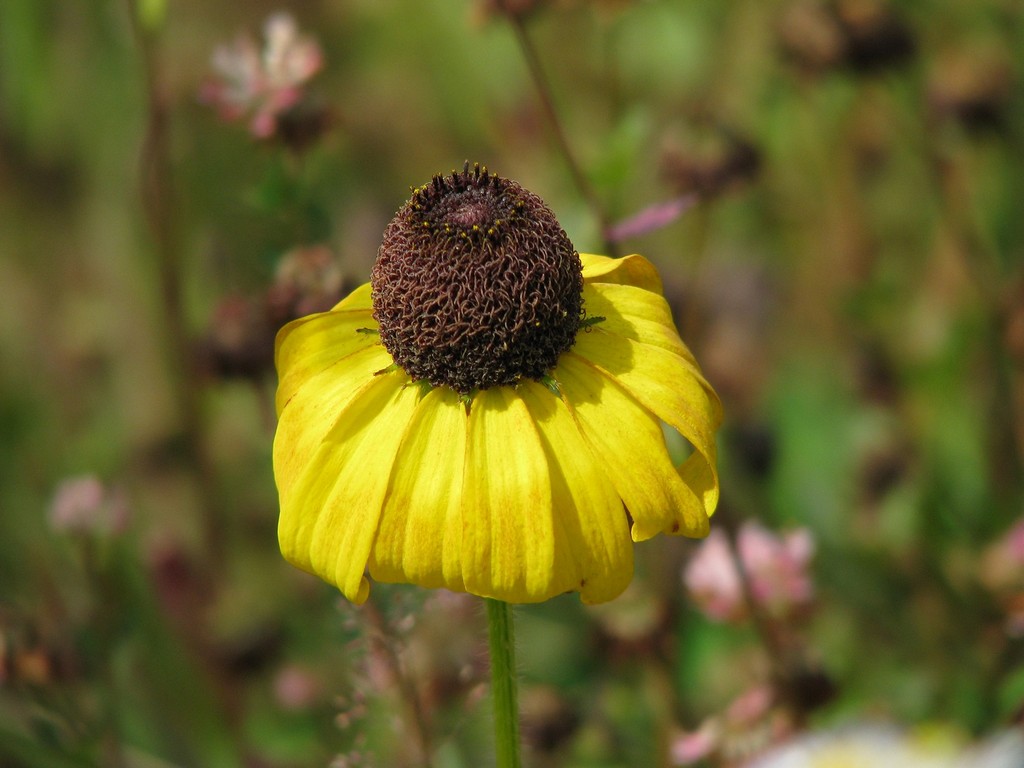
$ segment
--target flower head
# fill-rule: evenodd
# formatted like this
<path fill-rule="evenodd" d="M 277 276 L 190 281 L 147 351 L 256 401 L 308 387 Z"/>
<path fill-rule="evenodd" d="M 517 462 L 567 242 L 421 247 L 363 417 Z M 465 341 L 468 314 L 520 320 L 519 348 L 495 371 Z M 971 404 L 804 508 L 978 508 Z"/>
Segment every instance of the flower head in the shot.
<path fill-rule="evenodd" d="M 84 534 L 115 534 L 123 532 L 128 524 L 130 514 L 128 504 L 123 492 L 118 488 L 108 488 L 95 475 L 87 474 L 64 479 L 57 487 L 49 507 L 49 524 L 54 531 Z"/>
<path fill-rule="evenodd" d="M 215 106 L 224 119 L 233 121 L 248 118 L 250 131 L 255 138 L 265 139 L 276 133 L 280 116 L 301 102 L 304 84 L 323 67 L 323 53 L 315 40 L 300 33 L 293 16 L 282 12 L 270 16 L 264 24 L 265 43 L 262 51 L 249 35 L 241 35 L 230 45 L 217 46 L 211 60 L 217 77 L 204 84 L 201 94 L 203 100 Z"/>
<path fill-rule="evenodd" d="M 908 730 L 885 723 L 863 722 L 802 734 L 747 763 L 748 768 L 848 768 L 852 766 L 872 766 L 876 768 L 1017 768 L 1024 757 L 1024 737 L 1016 730 L 993 734 L 981 741 L 965 745 L 961 743 L 955 729 L 938 724 L 914 730 Z"/>
<path fill-rule="evenodd" d="M 720 762 L 732 765 L 730 759 L 737 754 L 749 755 L 776 742 L 785 733 L 785 725 L 777 715 L 775 691 L 770 686 L 759 685 L 745 691 L 732 701 L 724 711 L 703 721 L 695 731 L 681 732 L 675 735 L 670 746 L 672 764 L 681 766 L 692 765 L 706 760 L 713 755 L 721 758 Z"/>
<path fill-rule="evenodd" d="M 1024 636 L 1024 520 L 1019 520 L 998 540 L 991 544 L 983 551 L 978 571 L 981 584 L 989 590 L 998 600 L 1004 611 L 1006 632 L 1014 637 Z"/>
<path fill-rule="evenodd" d="M 779 537 L 757 523 L 749 522 L 743 525 L 737 537 L 738 553 L 749 576 L 754 599 L 772 615 L 783 616 L 811 602 L 813 598 L 813 584 L 807 572 L 814 553 L 814 542 L 808 529 L 800 529 Z M 725 534 L 715 530 L 702 544 L 684 572 L 684 582 L 696 602 L 709 617 L 719 621 L 736 621 L 744 619 L 747 613 L 746 596 Z"/>
<path fill-rule="evenodd" d="M 267 315 L 277 328 L 286 322 L 313 313 L 328 310 L 342 298 L 345 279 L 339 264 L 331 250 L 324 245 L 296 246 L 283 255 L 278 263 L 273 283 L 267 292 L 266 301 Z"/>
<path fill-rule="evenodd" d="M 583 280 L 579 256 L 547 205 L 515 182 L 482 172 L 478 165 L 473 172 L 434 177 L 433 182 L 415 190 L 409 203 L 389 225 L 372 272 L 373 305 L 381 342 L 405 373 L 436 386 L 447 386 L 461 393 L 518 383 L 523 378 L 541 380 L 573 344 L 581 322 Z"/>
<path fill-rule="evenodd" d="M 624 590 L 633 576 L 632 543 L 663 533 L 704 536 L 718 497 L 714 434 L 721 417 L 719 401 L 675 330 L 656 270 L 641 256 L 614 259 L 577 253 L 545 204 L 522 186 L 469 166 L 415 190 L 385 232 L 371 279 L 329 311 L 291 322 L 277 336 L 279 426 L 273 451 L 281 508 L 278 537 L 286 559 L 338 586 L 349 599 L 360 602 L 368 597 L 369 581 L 407 582 L 515 602 L 534 602 L 575 590 L 588 602 L 610 601 Z M 666 446 L 663 423 L 681 433 L 694 449 L 677 468 Z"/>

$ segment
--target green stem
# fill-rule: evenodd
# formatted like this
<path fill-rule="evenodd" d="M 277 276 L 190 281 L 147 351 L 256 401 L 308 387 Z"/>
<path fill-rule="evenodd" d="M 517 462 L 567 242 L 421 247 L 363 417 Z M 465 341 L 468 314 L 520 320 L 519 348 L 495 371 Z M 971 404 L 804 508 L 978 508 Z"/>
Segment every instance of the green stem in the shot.
<path fill-rule="evenodd" d="M 511 606 L 505 602 L 486 598 L 491 662 L 493 706 L 497 761 L 498 768 L 520 768 L 519 730 L 513 618 Z"/>

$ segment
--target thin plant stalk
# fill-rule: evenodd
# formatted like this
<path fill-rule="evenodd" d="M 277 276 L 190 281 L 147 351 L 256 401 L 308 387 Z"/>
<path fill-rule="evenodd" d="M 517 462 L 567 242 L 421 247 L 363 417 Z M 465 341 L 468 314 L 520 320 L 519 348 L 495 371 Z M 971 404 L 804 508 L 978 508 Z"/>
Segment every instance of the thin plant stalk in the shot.
<path fill-rule="evenodd" d="M 182 423 L 182 434 L 187 459 L 191 464 L 200 487 L 199 496 L 208 556 L 206 565 L 211 568 L 223 562 L 225 548 L 223 522 L 217 505 L 209 502 L 209 495 L 215 486 L 214 473 L 205 450 L 203 437 L 204 429 L 199 393 L 195 385 L 197 374 L 185 317 L 182 260 L 175 199 L 170 129 L 170 104 L 164 75 L 160 60 L 158 32 L 142 25 L 140 0 L 128 0 L 128 6 L 141 59 L 147 103 L 146 129 L 140 154 L 140 187 L 142 204 L 152 237 L 158 275 L 162 313 L 171 372 L 171 385 Z"/>
<path fill-rule="evenodd" d="M 362 610 L 373 630 L 370 635 L 370 641 L 377 650 L 381 659 L 385 664 L 399 690 L 403 702 L 407 708 L 407 722 L 418 751 L 418 764 L 423 768 L 431 768 L 430 756 L 432 751 L 429 726 L 419 694 L 404 668 L 392 637 L 386 620 L 372 600 L 365 602 Z"/>
<path fill-rule="evenodd" d="M 578 190 L 587 203 L 598 222 L 606 253 L 611 256 L 617 256 L 619 251 L 616 244 L 607 234 L 612 231 L 612 223 L 601 201 L 584 173 L 571 148 L 554 103 L 551 86 L 545 74 L 538 54 L 521 15 L 509 10 L 506 15 L 515 34 L 517 42 L 529 70 L 540 100 L 541 105 L 549 123 L 557 145 Z"/>
<path fill-rule="evenodd" d="M 502 601 L 486 598 L 491 665 L 493 706 L 497 768 L 520 768 L 520 751 L 518 709 L 517 676 L 515 658 L 513 613 L 510 605 Z"/>
<path fill-rule="evenodd" d="M 801 646 L 784 634 L 781 627 L 767 613 L 756 596 L 751 575 L 743 560 L 739 545 L 739 532 L 735 521 L 726 513 L 721 516 L 721 528 L 725 533 L 729 554 L 736 572 L 753 627 L 768 656 L 772 679 L 787 711 L 795 724 L 803 724 L 808 712 L 807 705 L 797 688 L 802 671 L 808 669 Z"/>

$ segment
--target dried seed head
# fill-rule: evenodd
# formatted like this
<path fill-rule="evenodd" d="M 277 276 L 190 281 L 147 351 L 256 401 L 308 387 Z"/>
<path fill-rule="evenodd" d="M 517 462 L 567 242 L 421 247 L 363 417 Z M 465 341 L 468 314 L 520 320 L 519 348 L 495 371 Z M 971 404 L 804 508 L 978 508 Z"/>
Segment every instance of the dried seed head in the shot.
<path fill-rule="evenodd" d="M 378 322 L 381 340 L 398 365 L 413 378 L 464 393 L 495 386 L 514 385 L 523 377 L 539 380 L 555 367 L 559 356 L 573 345 L 582 317 L 582 269 L 578 254 L 545 202 L 518 184 L 467 164 L 463 171 L 435 177 L 430 183 L 416 189 L 387 228 L 371 276 L 374 316 Z"/>

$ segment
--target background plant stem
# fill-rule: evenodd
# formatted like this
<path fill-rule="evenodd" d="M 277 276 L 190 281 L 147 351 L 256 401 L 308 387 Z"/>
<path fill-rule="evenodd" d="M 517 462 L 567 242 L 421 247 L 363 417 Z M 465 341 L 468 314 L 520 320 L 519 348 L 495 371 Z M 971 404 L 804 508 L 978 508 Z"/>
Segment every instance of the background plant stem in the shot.
<path fill-rule="evenodd" d="M 507 16 L 515 34 L 517 42 L 525 60 L 558 147 L 579 192 L 587 203 L 598 222 L 606 253 L 613 257 L 618 255 L 617 245 L 607 236 L 611 226 L 611 222 L 600 199 L 584 173 L 571 148 L 554 105 L 551 88 L 541 65 L 540 59 L 526 28 L 522 18 L 518 13 L 508 12 Z"/>
<path fill-rule="evenodd" d="M 371 627 L 369 638 L 373 648 L 377 651 L 381 660 L 387 667 L 400 693 L 402 701 L 407 709 L 407 722 L 410 734 L 415 741 L 418 754 L 418 764 L 424 768 L 430 768 L 430 758 L 432 751 L 429 726 L 419 693 L 404 668 L 386 620 L 372 599 L 363 605 L 363 612 Z"/>
<path fill-rule="evenodd" d="M 160 56 L 158 32 L 145 28 L 140 19 L 140 8 L 138 0 L 129 0 L 129 12 L 141 58 L 147 102 L 146 129 L 139 158 L 141 200 L 151 235 L 158 273 L 160 296 L 174 398 L 181 423 L 181 435 L 184 452 L 199 485 L 202 523 L 206 541 L 208 566 L 215 567 L 223 561 L 226 548 L 225 533 L 218 507 L 209 500 L 215 484 L 215 473 L 207 455 L 203 437 L 204 425 L 197 381 L 198 376 L 185 316 L 182 260 L 175 191 L 170 129 L 171 109 Z"/>

